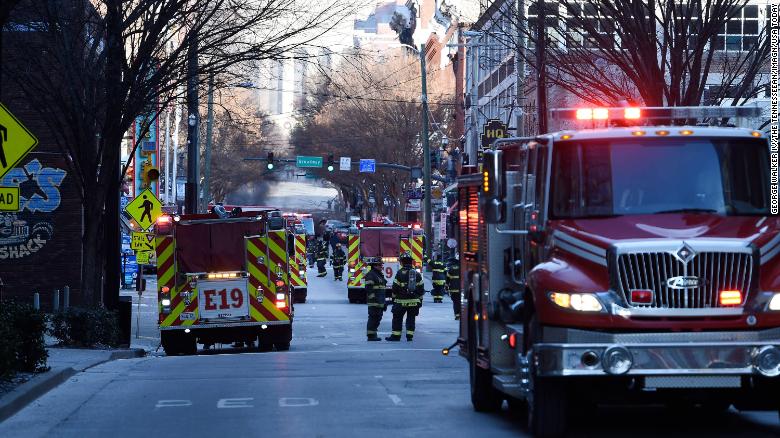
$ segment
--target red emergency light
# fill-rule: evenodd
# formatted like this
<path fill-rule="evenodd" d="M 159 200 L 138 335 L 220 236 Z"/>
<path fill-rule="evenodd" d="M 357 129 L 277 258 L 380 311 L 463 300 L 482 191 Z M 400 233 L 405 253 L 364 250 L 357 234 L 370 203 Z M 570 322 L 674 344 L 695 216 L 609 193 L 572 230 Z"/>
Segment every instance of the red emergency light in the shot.
<path fill-rule="evenodd" d="M 741 291 L 737 290 L 724 290 L 720 292 L 720 302 L 721 306 L 739 306 L 742 302 L 742 298 Z"/>
<path fill-rule="evenodd" d="M 631 289 L 631 300 L 632 304 L 649 305 L 653 303 L 653 290 L 637 289 Z"/>

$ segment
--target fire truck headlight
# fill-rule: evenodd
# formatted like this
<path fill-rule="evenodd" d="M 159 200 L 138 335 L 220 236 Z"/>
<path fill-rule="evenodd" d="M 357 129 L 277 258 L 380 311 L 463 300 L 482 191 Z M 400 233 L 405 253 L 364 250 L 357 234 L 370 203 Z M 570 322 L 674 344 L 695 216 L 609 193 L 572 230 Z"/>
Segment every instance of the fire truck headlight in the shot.
<path fill-rule="evenodd" d="M 285 294 L 283 293 L 277 293 L 276 295 L 276 299 L 281 301 L 285 299 Z"/>
<path fill-rule="evenodd" d="M 354 268 L 350 268 L 349 271 L 350 273 L 354 273 L 355 271 L 355 269 Z"/>
<path fill-rule="evenodd" d="M 162 299 L 161 302 L 162 306 L 167 307 L 169 307 L 171 304 L 171 300 L 169 299 Z"/>
<path fill-rule="evenodd" d="M 594 294 L 586 293 L 576 293 L 572 294 L 556 292 L 549 293 L 549 298 L 553 303 L 562 308 L 585 312 L 600 312 L 603 310 L 603 306 Z"/>
<path fill-rule="evenodd" d="M 775 293 L 770 301 L 768 306 L 769 310 L 776 311 L 780 311 L 780 293 Z"/>

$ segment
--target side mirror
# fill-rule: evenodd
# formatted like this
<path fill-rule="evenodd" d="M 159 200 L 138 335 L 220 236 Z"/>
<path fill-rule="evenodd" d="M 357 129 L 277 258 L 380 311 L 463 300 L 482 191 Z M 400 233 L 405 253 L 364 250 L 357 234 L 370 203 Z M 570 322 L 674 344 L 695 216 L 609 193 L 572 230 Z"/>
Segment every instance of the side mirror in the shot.
<path fill-rule="evenodd" d="M 482 187 L 480 194 L 480 201 L 484 214 L 485 221 L 489 223 L 500 223 L 505 220 L 506 210 L 506 191 L 505 176 L 503 157 L 503 151 L 499 150 L 484 151 L 483 158 Z"/>

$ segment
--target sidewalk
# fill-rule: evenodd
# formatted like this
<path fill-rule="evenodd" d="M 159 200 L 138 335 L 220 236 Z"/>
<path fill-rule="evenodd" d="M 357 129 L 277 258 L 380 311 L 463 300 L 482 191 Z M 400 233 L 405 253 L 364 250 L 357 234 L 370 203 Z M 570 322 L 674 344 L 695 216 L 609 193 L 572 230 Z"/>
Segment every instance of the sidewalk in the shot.
<path fill-rule="evenodd" d="M 49 355 L 47 363 L 51 369 L 46 372 L 33 375 L 30 379 L 8 392 L 0 395 L 0 423 L 8 418 L 36 399 L 62 383 L 75 374 L 111 360 L 141 357 L 145 355 L 145 350 L 138 348 L 106 350 L 59 348 L 47 346 Z"/>

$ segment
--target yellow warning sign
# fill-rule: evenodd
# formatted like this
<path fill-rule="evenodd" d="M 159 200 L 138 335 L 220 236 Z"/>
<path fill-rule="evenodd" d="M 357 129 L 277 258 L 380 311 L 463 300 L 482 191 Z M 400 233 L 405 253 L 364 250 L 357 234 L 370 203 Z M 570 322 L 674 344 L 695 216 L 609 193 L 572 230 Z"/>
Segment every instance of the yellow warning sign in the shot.
<path fill-rule="evenodd" d="M 19 187 L 0 187 L 0 211 L 7 211 L 14 212 L 19 211 L 20 204 L 19 203 Z"/>
<path fill-rule="evenodd" d="M 142 265 L 150 264 L 151 254 L 152 256 L 152 251 L 139 251 L 137 252 L 136 253 L 136 260 L 137 264 Z"/>
<path fill-rule="evenodd" d="M 5 106 L 0 103 L 0 179 L 13 168 L 17 166 L 22 159 L 38 144 L 38 141 Z"/>
<path fill-rule="evenodd" d="M 151 251 L 155 249 L 155 245 L 154 240 L 155 235 L 151 233 L 139 232 L 132 232 L 130 248 L 137 251 Z"/>
<path fill-rule="evenodd" d="M 148 230 L 162 213 L 162 205 L 151 190 L 147 189 L 134 199 L 125 207 L 125 211 L 136 221 L 142 230 Z"/>

